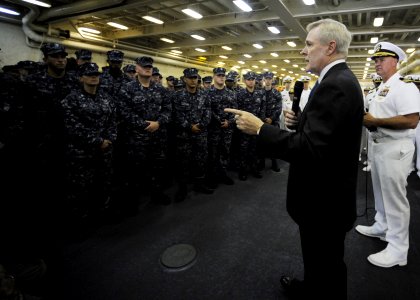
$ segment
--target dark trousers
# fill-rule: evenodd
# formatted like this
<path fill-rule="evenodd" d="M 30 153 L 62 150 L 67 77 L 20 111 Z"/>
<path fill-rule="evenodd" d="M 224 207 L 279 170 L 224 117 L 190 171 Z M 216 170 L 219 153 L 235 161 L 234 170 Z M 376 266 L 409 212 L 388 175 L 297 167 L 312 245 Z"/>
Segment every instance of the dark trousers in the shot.
<path fill-rule="evenodd" d="M 344 259 L 344 242 L 346 234 L 346 230 L 339 230 L 335 228 L 331 229 L 331 232 L 322 232 L 319 226 L 299 226 L 304 266 L 304 285 L 307 298 L 308 296 L 315 297 L 314 294 L 320 296 L 325 299 L 332 299 L 343 300 L 347 299 L 347 268 Z M 329 227 L 335 226 L 332 223 Z"/>

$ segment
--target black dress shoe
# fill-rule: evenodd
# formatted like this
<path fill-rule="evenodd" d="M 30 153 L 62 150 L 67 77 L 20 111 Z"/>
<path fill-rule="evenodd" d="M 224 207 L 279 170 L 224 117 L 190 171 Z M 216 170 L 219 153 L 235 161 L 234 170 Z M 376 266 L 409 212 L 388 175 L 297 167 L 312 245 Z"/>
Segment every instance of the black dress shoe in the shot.
<path fill-rule="evenodd" d="M 280 282 L 283 288 L 288 295 L 293 299 L 305 299 L 305 296 L 304 281 L 299 280 L 288 276 L 282 276 L 280 280 Z"/>

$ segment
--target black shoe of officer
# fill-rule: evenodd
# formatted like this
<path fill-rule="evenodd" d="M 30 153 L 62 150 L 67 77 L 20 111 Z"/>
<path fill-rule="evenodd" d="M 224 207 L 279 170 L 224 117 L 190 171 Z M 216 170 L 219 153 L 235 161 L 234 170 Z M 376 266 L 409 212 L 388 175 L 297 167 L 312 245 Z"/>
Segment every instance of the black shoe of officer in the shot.
<path fill-rule="evenodd" d="M 175 194 L 175 199 L 173 200 L 177 203 L 184 201 L 186 199 L 188 191 L 187 188 L 186 184 L 181 184 L 178 188 L 178 189 Z"/>
<path fill-rule="evenodd" d="M 226 185 L 234 185 L 234 180 L 228 176 L 227 175 L 223 175 L 219 178 L 219 182 L 220 182 Z"/>
<path fill-rule="evenodd" d="M 151 196 L 151 198 L 152 202 L 161 205 L 167 205 L 171 204 L 171 198 L 162 192 L 153 192 Z"/>
<path fill-rule="evenodd" d="M 263 177 L 260 171 L 256 170 L 254 170 L 253 169 L 252 174 L 255 178 L 261 179 Z"/>
<path fill-rule="evenodd" d="M 247 172 L 245 171 L 239 171 L 238 176 L 239 180 L 244 181 L 246 181 L 248 177 Z"/>
<path fill-rule="evenodd" d="M 271 169 L 275 172 L 280 172 L 280 168 L 276 159 L 272 159 L 272 164 Z"/>
<path fill-rule="evenodd" d="M 299 280 L 288 276 L 282 276 L 280 280 L 281 285 L 283 288 L 286 294 L 292 299 L 304 299 L 305 294 L 305 290 L 304 281 Z"/>
<path fill-rule="evenodd" d="M 196 192 L 206 194 L 213 194 L 214 190 L 208 187 L 201 183 L 195 183 L 193 189 Z"/>

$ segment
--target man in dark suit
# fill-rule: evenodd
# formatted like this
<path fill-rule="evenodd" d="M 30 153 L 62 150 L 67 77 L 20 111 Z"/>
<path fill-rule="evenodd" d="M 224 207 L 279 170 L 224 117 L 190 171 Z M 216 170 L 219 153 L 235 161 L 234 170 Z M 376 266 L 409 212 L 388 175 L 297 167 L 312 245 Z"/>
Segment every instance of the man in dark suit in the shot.
<path fill-rule="evenodd" d="M 291 217 L 299 226 L 304 267 L 304 280 L 302 281 L 285 276 L 281 277 L 281 284 L 290 295 L 299 298 L 313 297 L 317 294 L 325 299 L 347 299 L 347 269 L 344 260 L 344 242 L 346 234 L 352 227 L 356 217 L 356 189 L 358 160 L 363 114 L 363 97 L 361 88 L 356 78 L 345 63 L 351 38 L 351 34 L 343 24 L 330 19 L 325 19 L 307 25 L 308 34 L 305 47 L 301 52 L 307 63 L 306 70 L 320 75 L 304 110 L 296 115 L 291 111 L 286 113 L 286 126 L 295 128 L 297 132 L 289 132 L 264 123 L 249 113 L 230 109 L 226 110 L 235 114 L 237 128 L 249 134 L 258 135 L 258 150 L 268 157 L 277 157 L 290 162 L 287 201 L 287 209 Z"/>

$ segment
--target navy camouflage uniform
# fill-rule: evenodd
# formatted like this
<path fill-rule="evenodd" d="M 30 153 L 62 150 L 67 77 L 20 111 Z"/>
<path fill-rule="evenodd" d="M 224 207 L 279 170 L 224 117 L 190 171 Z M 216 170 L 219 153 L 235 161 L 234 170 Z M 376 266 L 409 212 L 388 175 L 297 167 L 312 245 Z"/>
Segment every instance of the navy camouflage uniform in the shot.
<path fill-rule="evenodd" d="M 123 178 L 123 183 L 126 195 L 130 199 L 121 199 L 126 207 L 126 209 L 135 208 L 138 203 L 138 199 L 131 198 L 137 195 L 147 187 L 147 183 L 152 182 L 151 186 L 152 198 L 162 196 L 162 188 L 166 155 L 167 138 L 166 125 L 169 123 L 171 115 L 171 103 L 166 90 L 162 86 L 151 81 L 149 87 L 144 87 L 137 79 L 130 82 L 123 87 L 119 93 L 118 110 L 118 120 L 119 124 L 118 133 L 118 159 L 121 167 L 119 176 Z M 159 121 L 159 129 L 152 133 L 144 129 L 150 124 L 146 121 Z"/>
<path fill-rule="evenodd" d="M 114 99 L 117 98 L 120 91 L 123 86 L 133 80 L 121 70 L 111 70 L 110 68 L 106 68 L 104 72 L 101 74 L 100 81 L 100 87 L 107 93 L 111 95 Z M 122 63 L 124 55 L 124 53 L 118 50 L 112 50 L 107 52 L 108 62 L 113 61 Z"/>
<path fill-rule="evenodd" d="M 235 122 L 234 115 L 229 113 L 224 112 L 224 108 L 237 108 L 236 94 L 225 87 L 221 90 L 217 89 L 213 86 L 208 91 L 208 96 L 211 102 L 211 108 L 212 116 L 209 128 L 208 138 L 209 152 L 209 172 L 211 177 L 220 176 L 226 176 L 226 172 L 229 161 L 230 150 L 233 132 L 235 128 Z M 220 123 L 227 119 L 229 124 L 228 128 L 222 128 Z"/>
<path fill-rule="evenodd" d="M 173 120 L 176 142 L 177 179 L 182 183 L 186 183 L 192 176 L 196 182 L 204 180 L 208 155 L 208 146 L 207 142 L 208 134 L 208 127 L 211 117 L 211 112 L 210 101 L 205 91 L 201 90 L 197 90 L 195 94 L 191 94 L 185 89 L 175 92 L 172 99 L 173 107 Z M 199 124 L 201 131 L 198 133 L 193 133 L 191 129 L 193 124 Z"/>
<path fill-rule="evenodd" d="M 68 174 L 67 201 L 72 217 L 81 218 L 91 214 L 95 214 L 105 207 L 111 195 L 112 155 L 112 144 L 102 151 L 101 146 L 105 139 L 115 143 L 117 133 L 116 112 L 112 97 L 100 89 L 95 95 L 87 93 L 82 89 L 73 92 L 61 101 L 64 118 L 66 141 L 65 151 Z M 95 63 L 84 63 L 80 75 L 99 75 L 98 68 Z"/>
<path fill-rule="evenodd" d="M 246 174 L 250 169 L 253 173 L 257 169 L 257 165 L 258 159 L 256 149 L 256 136 L 249 135 L 241 132 L 237 129 L 236 134 L 238 135 L 239 153 L 239 157 L 238 162 L 239 172 Z M 258 117 L 262 120 L 264 120 L 265 115 L 264 94 L 262 90 L 255 89 L 251 94 L 246 88 L 238 91 L 237 96 L 238 109 L 246 111 L 251 113 Z M 253 74 L 252 76 L 254 79 L 255 77 Z"/>

